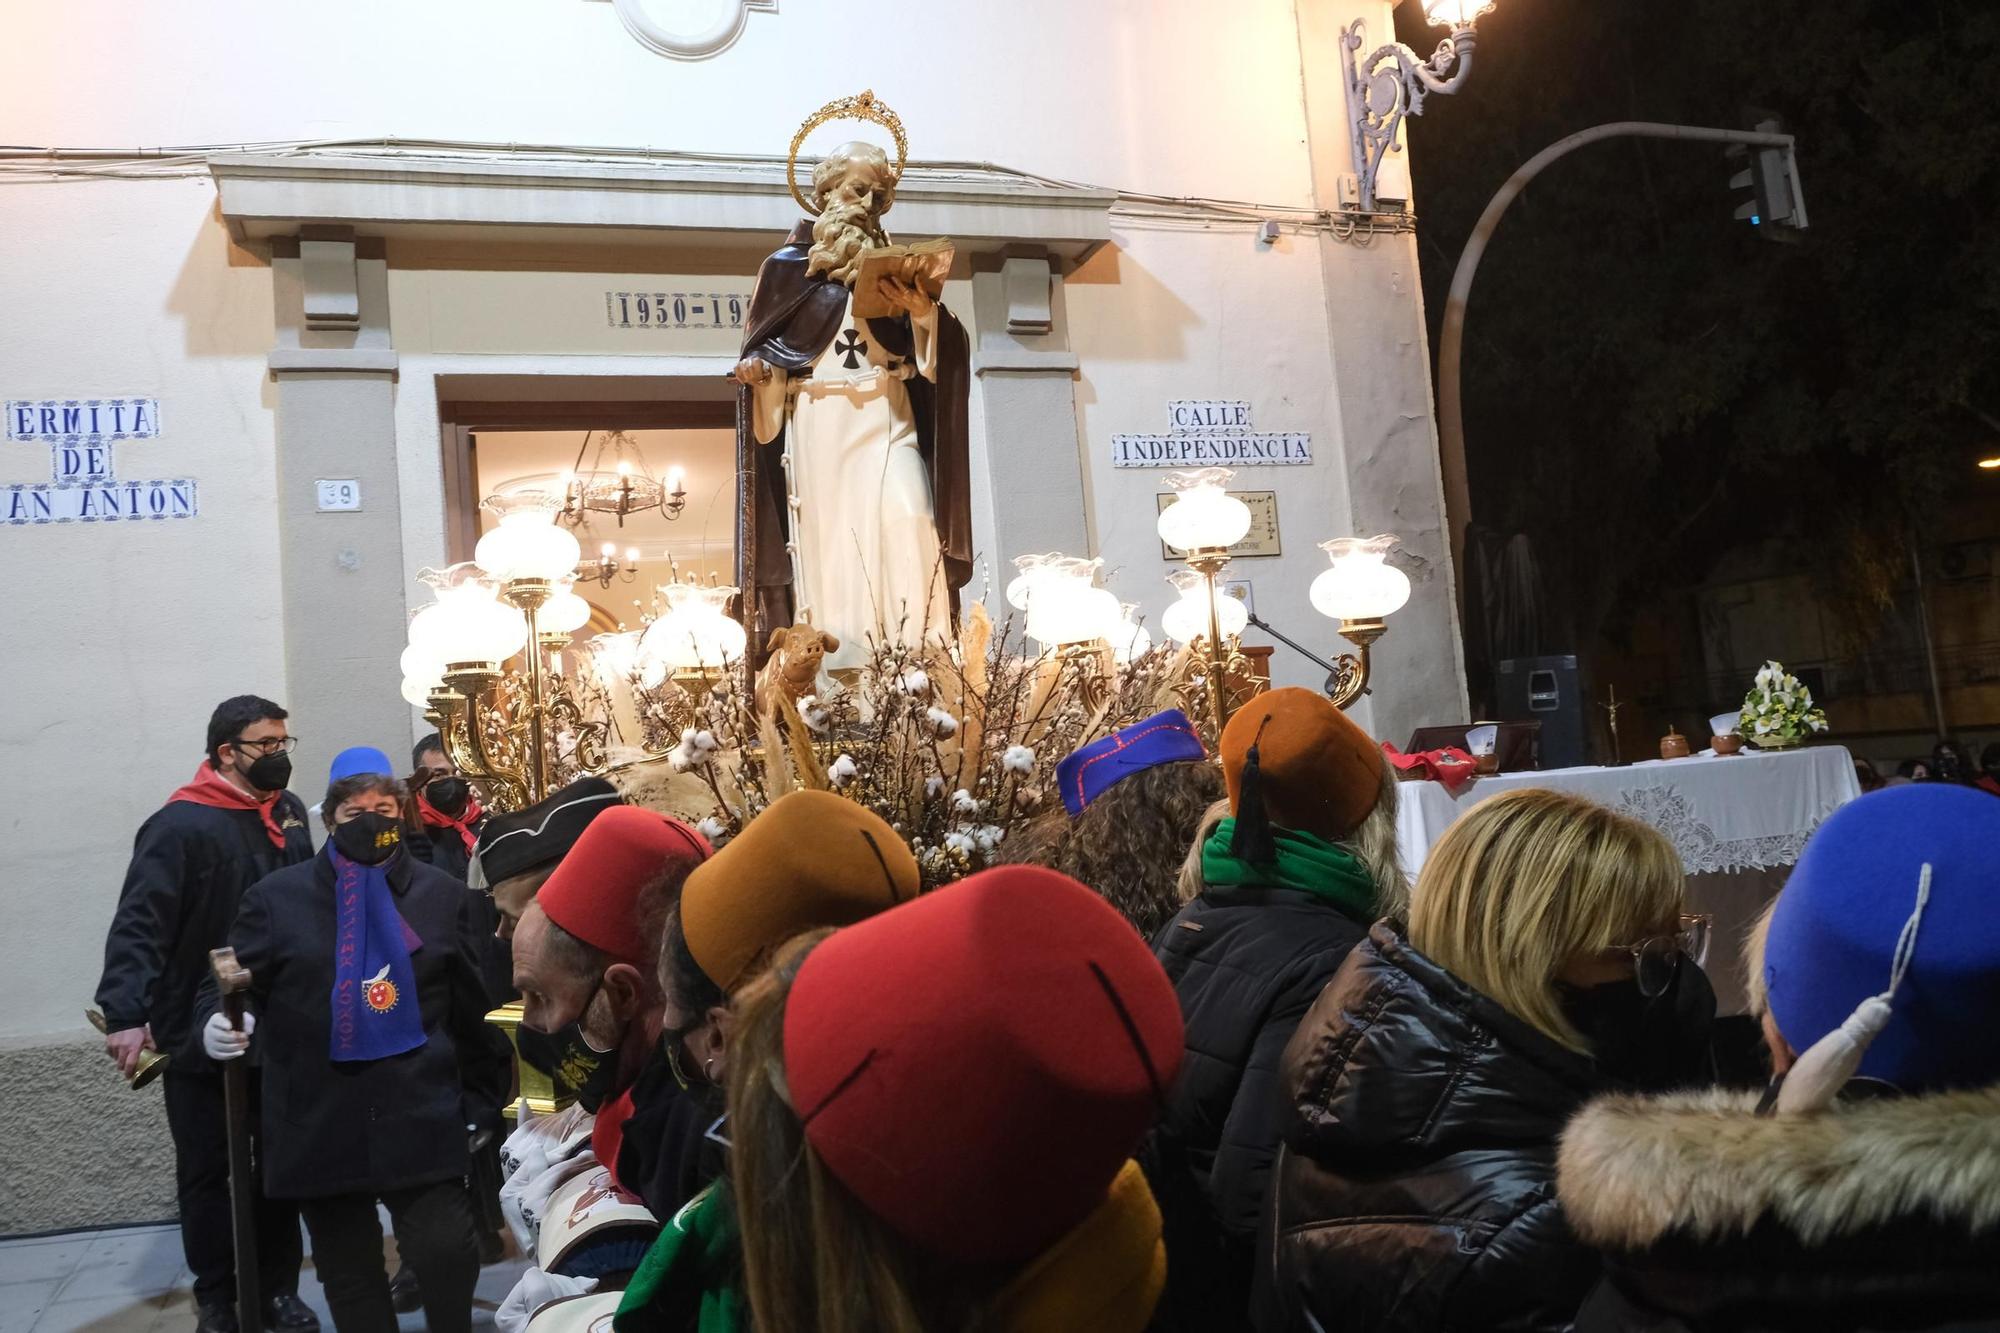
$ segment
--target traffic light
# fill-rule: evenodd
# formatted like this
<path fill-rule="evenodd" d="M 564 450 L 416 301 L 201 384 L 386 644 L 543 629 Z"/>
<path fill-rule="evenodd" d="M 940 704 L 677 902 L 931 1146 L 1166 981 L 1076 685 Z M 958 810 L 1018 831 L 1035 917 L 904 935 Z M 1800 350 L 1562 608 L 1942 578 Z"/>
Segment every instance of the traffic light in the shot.
<path fill-rule="evenodd" d="M 1730 190 L 1740 198 L 1734 216 L 1750 222 L 1766 240 L 1797 241 L 1797 232 L 1807 225 L 1793 146 L 1754 146 L 1735 143 L 1725 150 L 1729 158 L 1743 167 L 1730 177 Z M 1780 120 L 1766 117 L 1754 126 L 1756 133 L 1776 135 L 1785 133 Z"/>

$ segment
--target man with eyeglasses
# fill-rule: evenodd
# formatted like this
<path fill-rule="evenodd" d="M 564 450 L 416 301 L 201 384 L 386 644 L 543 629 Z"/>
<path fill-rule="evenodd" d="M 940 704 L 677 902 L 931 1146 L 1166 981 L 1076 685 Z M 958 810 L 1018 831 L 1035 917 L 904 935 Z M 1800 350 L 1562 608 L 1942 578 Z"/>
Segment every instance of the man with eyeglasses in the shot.
<path fill-rule="evenodd" d="M 145 1050 L 156 1050 L 170 1057 L 162 1082 L 176 1162 L 180 1225 L 199 1312 L 198 1333 L 241 1333 L 232 1301 L 235 1283 L 224 1103 L 220 1068 L 205 1055 L 192 1019 L 196 991 L 209 970 L 208 950 L 224 945 L 247 887 L 278 869 L 311 859 L 313 849 L 303 802 L 287 791 L 295 742 L 286 729 L 287 710 L 266 699 L 244 694 L 218 704 L 207 725 L 207 756 L 194 777 L 142 824 L 106 942 L 105 964 L 95 998 L 106 1018 L 106 1052 L 128 1078 Z M 296 1295 L 302 1252 L 297 1205 L 264 1199 L 259 1188 L 258 1232 L 265 1326 L 280 1333 L 317 1333 L 318 1320 Z"/>

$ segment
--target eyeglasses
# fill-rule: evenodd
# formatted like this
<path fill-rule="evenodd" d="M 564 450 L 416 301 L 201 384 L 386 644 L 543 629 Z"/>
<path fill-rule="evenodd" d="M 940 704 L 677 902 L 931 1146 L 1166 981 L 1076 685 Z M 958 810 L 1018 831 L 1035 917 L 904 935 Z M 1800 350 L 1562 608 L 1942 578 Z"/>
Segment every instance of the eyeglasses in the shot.
<path fill-rule="evenodd" d="M 295 750 L 299 737 L 292 735 L 279 737 L 259 739 L 234 738 L 230 743 L 237 750 L 262 757 L 274 754 L 288 754 Z"/>
<path fill-rule="evenodd" d="M 1705 960 L 1713 919 L 1711 914 L 1680 914 L 1675 932 L 1656 936 L 1632 944 L 1612 946 L 1610 952 L 1628 952 L 1634 958 L 1634 976 L 1641 994 L 1649 998 L 1662 994 L 1670 987 L 1684 957 L 1699 967 Z"/>

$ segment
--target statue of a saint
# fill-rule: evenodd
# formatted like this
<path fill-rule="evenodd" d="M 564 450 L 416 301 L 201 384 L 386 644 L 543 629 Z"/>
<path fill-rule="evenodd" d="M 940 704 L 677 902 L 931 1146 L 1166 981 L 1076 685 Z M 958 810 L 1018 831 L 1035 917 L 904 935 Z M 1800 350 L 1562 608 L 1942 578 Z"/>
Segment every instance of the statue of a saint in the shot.
<path fill-rule="evenodd" d="M 759 271 L 737 369 L 739 457 L 755 491 L 744 499 L 739 558 L 746 616 L 761 644 L 775 628 L 804 621 L 833 635 L 842 646 L 825 659 L 828 669 L 858 666 L 866 657 L 869 634 L 879 641 L 949 638 L 957 593 L 972 573 L 967 428 L 969 343 L 962 324 L 920 287 L 891 277 L 876 283 L 888 317 L 856 318 L 853 286 L 865 251 L 889 244 L 880 219 L 893 202 L 900 167 L 876 146 L 856 141 L 835 149 L 813 169 L 808 203 L 818 220 L 802 220 Z"/>

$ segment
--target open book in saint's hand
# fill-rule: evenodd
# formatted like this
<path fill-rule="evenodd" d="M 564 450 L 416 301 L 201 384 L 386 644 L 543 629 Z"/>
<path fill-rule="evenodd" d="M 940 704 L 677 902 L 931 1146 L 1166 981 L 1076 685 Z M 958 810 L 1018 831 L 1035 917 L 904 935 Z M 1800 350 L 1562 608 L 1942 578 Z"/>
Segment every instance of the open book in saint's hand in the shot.
<path fill-rule="evenodd" d="M 910 244 L 871 248 L 863 252 L 853 286 L 853 310 L 856 318 L 869 319 L 888 317 L 898 313 L 880 293 L 880 279 L 894 278 L 923 291 L 935 300 L 940 296 L 955 257 L 955 245 L 950 239 L 934 239 Z"/>

